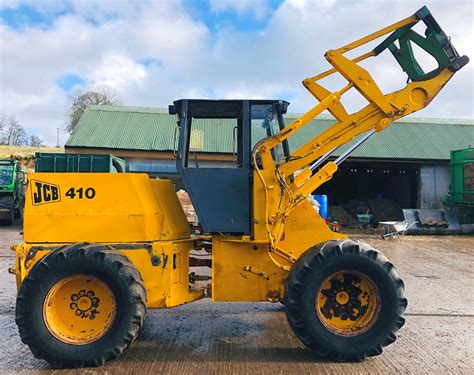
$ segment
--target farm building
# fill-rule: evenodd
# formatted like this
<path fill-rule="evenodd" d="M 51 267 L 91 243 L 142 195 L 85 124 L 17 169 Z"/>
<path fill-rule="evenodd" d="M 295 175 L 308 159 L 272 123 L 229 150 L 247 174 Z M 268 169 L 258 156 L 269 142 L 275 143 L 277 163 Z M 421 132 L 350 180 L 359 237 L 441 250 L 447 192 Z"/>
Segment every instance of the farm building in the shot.
<path fill-rule="evenodd" d="M 323 185 L 317 194 L 327 194 L 330 205 L 342 205 L 356 198 L 366 200 L 379 199 L 390 199 L 402 208 L 439 208 L 449 190 L 450 172 L 449 159 L 451 150 L 465 148 L 474 145 L 474 120 L 463 120 L 407 118 L 396 122 L 379 134 L 375 135 L 354 152 L 348 160 L 344 162 L 333 180 Z M 128 162 L 127 170 L 131 172 L 144 172 L 153 176 L 171 178 L 180 188 L 175 165 L 174 151 L 177 144 L 176 117 L 161 109 L 111 106 L 92 106 L 87 109 L 65 146 L 68 153 L 109 153 L 124 159 Z M 201 120 L 193 121 L 189 160 L 193 167 L 234 167 L 234 125 L 231 120 L 217 119 Z M 295 150 L 307 140 L 331 125 L 335 121 L 330 116 L 314 120 L 289 140 L 290 149 Z M 298 116 L 289 114 L 284 118 L 287 125 Z M 332 153 L 335 158 L 350 145 L 346 145 Z"/>

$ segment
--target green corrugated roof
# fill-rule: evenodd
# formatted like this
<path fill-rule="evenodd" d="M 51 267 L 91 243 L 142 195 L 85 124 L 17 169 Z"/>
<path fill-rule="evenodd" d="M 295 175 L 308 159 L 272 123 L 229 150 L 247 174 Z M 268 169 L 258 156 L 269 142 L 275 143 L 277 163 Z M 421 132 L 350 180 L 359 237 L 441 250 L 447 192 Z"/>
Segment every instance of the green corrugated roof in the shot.
<path fill-rule="evenodd" d="M 167 114 L 166 110 L 150 108 L 110 106 L 91 106 L 85 111 L 75 130 L 66 143 L 66 147 L 82 147 L 108 149 L 126 149 L 154 151 L 168 151 L 173 149 L 173 137 L 176 125 L 176 116 Z M 362 158 L 404 159 L 450 159 L 450 150 L 465 148 L 474 145 L 474 120 L 469 120 L 405 118 L 394 123 L 387 129 L 380 133 L 376 134 L 354 152 L 351 156 Z M 202 139 L 195 144 L 196 151 L 215 153 L 232 153 L 234 121 L 230 120 L 193 120 L 193 129 L 201 130 L 198 134 Z M 335 120 L 327 116 L 320 116 L 290 138 L 290 148 L 294 150 L 331 125 Z M 284 120 L 288 123 L 298 116 L 289 114 Z M 333 155 L 339 155 L 349 144 L 338 149 Z"/>

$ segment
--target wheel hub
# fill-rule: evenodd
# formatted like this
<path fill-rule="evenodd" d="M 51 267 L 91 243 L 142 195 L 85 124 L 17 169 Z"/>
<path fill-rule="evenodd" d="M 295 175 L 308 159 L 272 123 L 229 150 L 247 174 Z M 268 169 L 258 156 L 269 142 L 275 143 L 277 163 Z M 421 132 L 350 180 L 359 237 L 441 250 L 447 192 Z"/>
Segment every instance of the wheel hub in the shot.
<path fill-rule="evenodd" d="M 45 298 L 43 306 L 43 318 L 46 326 L 52 335 L 59 340 L 69 344 L 78 345 L 84 345 L 100 339 L 110 329 L 115 317 L 116 304 L 114 295 L 107 285 L 97 277 L 89 275 L 75 275 L 63 279 L 54 284 Z"/>
<path fill-rule="evenodd" d="M 352 336 L 360 334 L 367 331 L 373 325 L 377 318 L 380 307 L 380 300 L 377 288 L 370 278 L 356 271 L 340 271 L 329 276 L 322 284 L 317 293 L 316 304 L 316 309 L 318 317 L 323 324 L 330 330 L 338 335 L 347 336 Z"/>
<path fill-rule="evenodd" d="M 90 310 L 91 306 L 92 308 L 92 303 L 90 299 L 86 298 L 81 298 L 78 302 L 78 306 L 84 311 Z"/>
<path fill-rule="evenodd" d="M 92 290 L 87 291 L 83 289 L 77 293 L 71 295 L 71 301 L 70 306 L 69 304 L 70 309 L 74 310 L 76 315 L 85 318 L 94 319 L 98 311 L 100 300 L 99 298 L 95 296 L 95 292 Z"/>
<path fill-rule="evenodd" d="M 341 291 L 336 294 L 336 300 L 340 305 L 344 305 L 348 303 L 349 301 L 349 297 L 348 293 L 344 291 Z"/>

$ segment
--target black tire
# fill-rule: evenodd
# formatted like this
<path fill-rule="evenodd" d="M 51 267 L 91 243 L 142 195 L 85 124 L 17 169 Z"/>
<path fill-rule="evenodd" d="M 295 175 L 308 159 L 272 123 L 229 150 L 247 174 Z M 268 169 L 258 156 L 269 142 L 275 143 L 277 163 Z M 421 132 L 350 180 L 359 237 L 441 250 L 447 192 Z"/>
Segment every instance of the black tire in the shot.
<path fill-rule="evenodd" d="M 106 361 L 117 357 L 134 341 L 143 327 L 146 310 L 146 292 L 140 274 L 127 258 L 119 253 L 100 245 L 81 243 L 60 248 L 47 255 L 36 264 L 21 284 L 18 294 L 16 306 L 16 322 L 18 326 L 21 339 L 30 349 L 36 358 L 45 359 L 53 368 L 70 367 L 99 366 Z M 95 276 L 105 283 L 113 294 L 116 301 L 115 316 L 111 326 L 102 337 L 95 341 L 84 345 L 72 345 L 59 340 L 48 330 L 43 317 L 43 303 L 53 285 L 64 278 L 83 274 Z"/>
<path fill-rule="evenodd" d="M 14 218 L 22 220 L 23 219 L 24 207 L 24 201 L 25 200 L 21 199 L 18 206 L 14 211 Z"/>
<path fill-rule="evenodd" d="M 405 320 L 403 314 L 408 303 L 404 295 L 404 285 L 393 265 L 379 252 L 366 244 L 350 240 L 337 240 L 324 243 L 310 249 L 302 255 L 294 265 L 291 270 L 285 284 L 285 296 L 284 303 L 288 321 L 297 337 L 315 354 L 338 361 L 361 361 L 368 356 L 375 356 L 381 354 L 384 347 L 396 341 L 396 333 L 404 324 Z M 330 275 L 345 270 L 353 271 L 370 278 L 377 287 L 380 302 L 378 313 L 370 327 L 360 333 L 351 335 L 340 335 L 327 328 L 321 321 L 316 310 L 316 304 L 317 292 Z"/>
<path fill-rule="evenodd" d="M 14 202 L 13 197 L 9 196 L 5 196 L 7 197 L 1 197 L 0 200 L 0 208 L 4 209 L 8 209 L 8 217 L 0 221 L 3 225 L 9 226 L 13 225 L 14 221 Z"/>

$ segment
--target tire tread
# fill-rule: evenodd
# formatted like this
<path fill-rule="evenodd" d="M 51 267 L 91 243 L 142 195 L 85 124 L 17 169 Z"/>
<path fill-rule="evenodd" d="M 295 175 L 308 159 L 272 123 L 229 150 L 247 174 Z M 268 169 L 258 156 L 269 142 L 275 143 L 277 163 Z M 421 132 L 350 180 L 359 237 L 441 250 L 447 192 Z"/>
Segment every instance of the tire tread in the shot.
<path fill-rule="evenodd" d="M 317 355 L 324 358 L 330 358 L 340 362 L 351 361 L 359 362 L 369 356 L 380 355 L 383 351 L 383 347 L 393 343 L 396 339 L 396 332 L 404 325 L 405 321 L 403 314 L 408 303 L 404 295 L 404 285 L 393 264 L 389 262 L 384 255 L 369 245 L 351 240 L 332 240 L 316 246 L 303 253 L 293 266 L 285 283 L 285 291 L 284 304 L 288 321 L 295 334 L 302 342 L 306 346 Z M 302 289 L 305 284 L 307 276 L 311 273 L 315 265 L 321 267 L 326 260 L 335 256 L 344 256 L 345 253 L 370 258 L 389 274 L 396 288 L 398 299 L 398 315 L 394 323 L 394 327 L 390 331 L 385 339 L 380 343 L 375 343 L 371 349 L 354 355 L 334 351 L 325 347 L 323 343 L 310 336 L 304 324 L 303 317 L 303 312 L 300 307 L 300 298 Z"/>
<path fill-rule="evenodd" d="M 15 320 L 19 329 L 20 337 L 23 343 L 29 346 L 30 350 L 36 358 L 45 360 L 54 368 L 73 367 L 78 368 L 86 366 L 100 366 L 106 361 L 116 358 L 134 341 L 143 328 L 146 311 L 146 290 L 140 274 L 127 257 L 102 245 L 85 243 L 85 242 L 62 247 L 51 252 L 35 265 L 22 283 L 17 298 Z M 133 302 L 131 320 L 128 328 L 122 338 L 115 343 L 114 348 L 102 353 L 98 353 L 96 357 L 86 361 L 78 360 L 67 360 L 53 356 L 42 348 L 35 340 L 28 323 L 27 312 L 28 296 L 37 286 L 36 279 L 41 280 L 41 273 L 45 272 L 58 263 L 64 263 L 76 257 L 102 262 L 106 266 L 116 268 L 122 281 L 126 284 L 131 294 L 131 298 Z"/>

